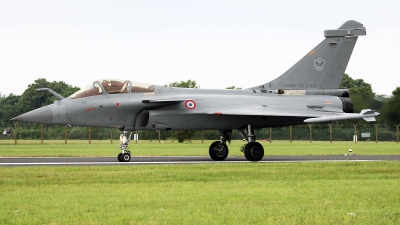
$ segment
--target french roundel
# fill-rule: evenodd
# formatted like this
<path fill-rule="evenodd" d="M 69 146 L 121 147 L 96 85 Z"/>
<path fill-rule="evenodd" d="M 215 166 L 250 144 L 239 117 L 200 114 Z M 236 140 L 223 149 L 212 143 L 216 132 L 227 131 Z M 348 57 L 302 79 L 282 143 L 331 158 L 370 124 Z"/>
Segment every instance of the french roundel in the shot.
<path fill-rule="evenodd" d="M 186 108 L 189 108 L 187 109 L 192 110 L 196 108 L 196 103 L 192 100 L 187 100 L 185 103 Z"/>

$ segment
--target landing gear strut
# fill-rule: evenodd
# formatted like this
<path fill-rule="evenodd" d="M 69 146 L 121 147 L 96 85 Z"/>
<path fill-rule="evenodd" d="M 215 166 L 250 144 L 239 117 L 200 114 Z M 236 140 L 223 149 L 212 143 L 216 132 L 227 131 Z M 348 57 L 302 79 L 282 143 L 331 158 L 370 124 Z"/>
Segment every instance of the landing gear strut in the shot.
<path fill-rule="evenodd" d="M 126 133 L 128 132 L 124 131 L 120 136 L 120 148 L 122 152 L 118 154 L 118 161 L 121 162 L 129 162 L 131 158 L 131 153 L 127 148 L 131 138 L 132 132 L 130 134 L 128 138 L 127 139 Z"/>
<path fill-rule="evenodd" d="M 220 130 L 220 140 L 212 143 L 209 148 L 209 154 L 212 159 L 216 161 L 221 161 L 226 159 L 228 155 L 229 151 L 227 144 L 226 146 L 226 142 L 227 140 L 229 144 L 231 140 L 232 130 Z"/>
<path fill-rule="evenodd" d="M 245 158 L 249 161 L 259 161 L 263 158 L 264 154 L 264 149 L 262 145 L 260 143 L 256 142 L 256 138 L 254 133 L 254 129 L 252 125 L 250 124 L 246 127 L 242 129 L 239 129 L 239 133 L 249 142 L 243 146 L 242 145 L 241 151 L 244 152 Z"/>

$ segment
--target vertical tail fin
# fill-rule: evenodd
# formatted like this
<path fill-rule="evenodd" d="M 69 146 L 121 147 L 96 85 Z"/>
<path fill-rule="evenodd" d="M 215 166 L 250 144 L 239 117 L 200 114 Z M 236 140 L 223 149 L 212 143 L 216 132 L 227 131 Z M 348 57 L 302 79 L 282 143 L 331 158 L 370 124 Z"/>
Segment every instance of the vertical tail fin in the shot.
<path fill-rule="evenodd" d="M 310 90 L 333 89 L 338 89 L 358 37 L 362 35 L 366 35 L 366 31 L 362 24 L 353 20 L 349 20 L 337 29 L 335 30 L 325 30 L 324 33 L 325 39 L 282 75 L 271 81 L 262 85 L 254 87 L 251 89 L 272 90 Z"/>

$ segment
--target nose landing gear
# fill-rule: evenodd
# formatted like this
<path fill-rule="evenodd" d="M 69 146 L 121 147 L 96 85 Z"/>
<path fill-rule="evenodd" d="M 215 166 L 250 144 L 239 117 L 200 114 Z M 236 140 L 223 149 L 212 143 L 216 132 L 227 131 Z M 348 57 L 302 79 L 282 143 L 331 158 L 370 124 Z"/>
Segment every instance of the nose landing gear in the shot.
<path fill-rule="evenodd" d="M 128 132 L 124 131 L 120 136 L 120 148 L 122 152 L 118 154 L 118 158 L 117 156 L 119 162 L 129 162 L 131 158 L 131 153 L 128 149 L 127 151 L 128 145 L 129 143 L 131 138 L 132 132 L 130 132 L 130 134 L 128 138 L 127 139 L 126 133 Z"/>

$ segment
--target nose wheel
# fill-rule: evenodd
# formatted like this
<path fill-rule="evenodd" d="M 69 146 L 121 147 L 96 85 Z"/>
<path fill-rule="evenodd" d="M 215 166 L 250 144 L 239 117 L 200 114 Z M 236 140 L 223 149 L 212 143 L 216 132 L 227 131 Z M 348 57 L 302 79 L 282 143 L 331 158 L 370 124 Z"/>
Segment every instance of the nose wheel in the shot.
<path fill-rule="evenodd" d="M 129 162 L 131 158 L 131 157 L 130 153 L 126 153 L 122 154 L 124 153 L 119 153 L 118 156 L 118 161 L 121 162 Z"/>

